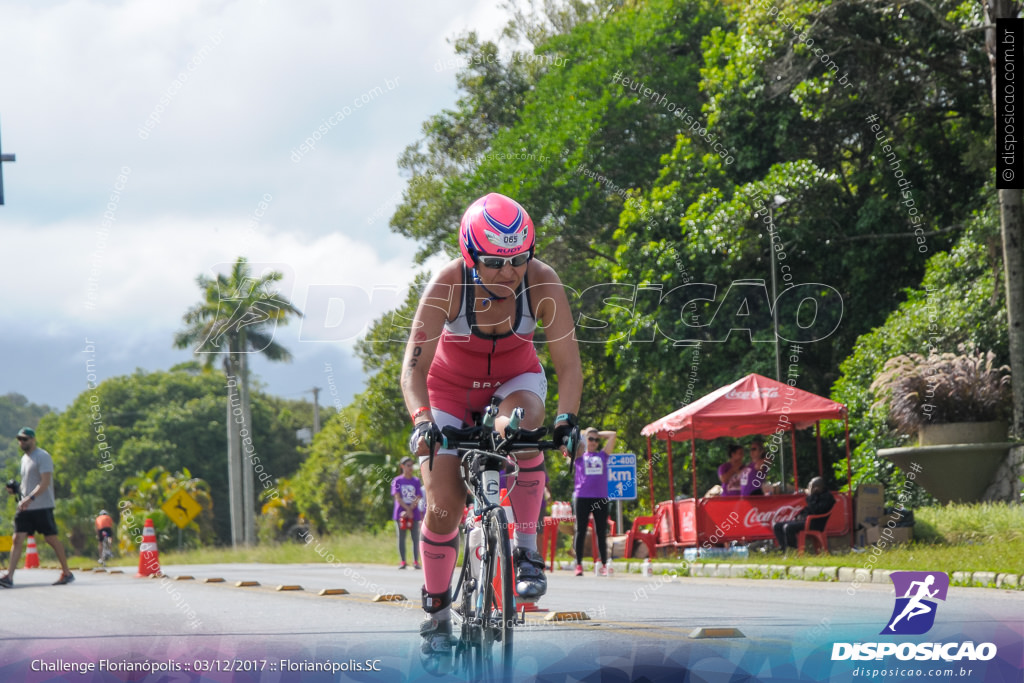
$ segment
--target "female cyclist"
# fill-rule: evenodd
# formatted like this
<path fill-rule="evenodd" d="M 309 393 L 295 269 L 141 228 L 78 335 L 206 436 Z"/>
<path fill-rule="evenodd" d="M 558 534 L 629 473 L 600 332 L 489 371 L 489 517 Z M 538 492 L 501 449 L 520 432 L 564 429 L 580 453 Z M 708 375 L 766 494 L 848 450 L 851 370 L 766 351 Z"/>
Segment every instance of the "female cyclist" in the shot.
<path fill-rule="evenodd" d="M 428 617 L 421 626 L 423 661 L 428 668 L 441 673 L 451 662 L 450 584 L 458 553 L 458 527 L 467 495 L 455 450 L 439 449 L 429 468 L 429 455 L 442 427 L 470 425 L 495 396 L 500 402 L 494 428 L 503 430 L 516 406 L 525 409 L 524 428 L 533 429 L 543 425 L 547 382 L 532 341 L 536 325 L 542 326 L 558 381 L 558 414 L 555 420 L 554 441 L 575 452 L 579 439 L 577 416 L 582 388 L 582 371 L 572 315 L 564 287 L 553 268 L 534 258 L 535 230 L 529 215 L 514 199 L 493 192 L 475 201 L 464 213 L 458 234 L 462 257 L 447 264 L 426 287 L 418 306 L 405 354 L 401 381 L 405 401 L 414 425 L 409 448 L 419 459 L 428 507 L 420 533 L 424 575 L 423 608 Z M 539 598 L 546 590 L 543 562 L 537 550 L 536 523 L 543 500 L 545 473 L 543 453 L 519 455 L 520 472 L 510 497 L 515 523 L 513 560 L 517 593 L 522 597 Z"/>

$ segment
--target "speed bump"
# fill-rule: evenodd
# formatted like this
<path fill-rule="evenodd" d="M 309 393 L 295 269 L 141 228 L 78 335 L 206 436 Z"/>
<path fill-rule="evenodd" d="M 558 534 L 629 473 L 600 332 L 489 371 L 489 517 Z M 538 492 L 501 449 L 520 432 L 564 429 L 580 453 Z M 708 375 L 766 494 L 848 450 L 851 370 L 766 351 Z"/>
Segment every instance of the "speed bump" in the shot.
<path fill-rule="evenodd" d="M 385 593 L 376 595 L 373 599 L 374 602 L 399 602 L 404 601 L 407 599 L 404 595 L 395 593 Z"/>
<path fill-rule="evenodd" d="M 225 582 L 225 578 L 215 577 L 208 577 L 204 579 L 204 583 L 221 583 Z"/>
<path fill-rule="evenodd" d="M 318 592 L 318 595 L 322 596 L 337 595 L 345 595 L 350 593 L 346 589 L 338 588 L 332 588 L 328 589 L 323 589 Z"/>
<path fill-rule="evenodd" d="M 248 581 L 242 580 L 244 581 L 237 581 L 235 584 L 236 587 L 247 587 L 258 586 L 261 584 L 257 581 Z"/>
<path fill-rule="evenodd" d="M 114 569 L 109 571 L 110 574 L 122 574 L 125 572 L 122 570 L 118 569 Z"/>
<path fill-rule="evenodd" d="M 586 621 L 591 619 L 586 612 L 578 611 L 559 611 L 550 613 L 545 618 L 546 621 L 557 621 L 561 622 L 568 621 Z"/>
<path fill-rule="evenodd" d="M 726 627 L 711 628 L 707 627 L 700 627 L 693 630 L 688 636 L 692 639 L 715 638 L 743 638 L 746 636 L 736 628 Z"/>
<path fill-rule="evenodd" d="M 303 589 L 301 585 L 291 584 L 286 584 L 282 585 L 278 585 L 276 588 L 277 591 L 302 591 Z"/>
<path fill-rule="evenodd" d="M 194 580 L 194 576 L 190 575 L 180 575 L 175 577 L 175 580 L 178 581 L 190 580 Z"/>

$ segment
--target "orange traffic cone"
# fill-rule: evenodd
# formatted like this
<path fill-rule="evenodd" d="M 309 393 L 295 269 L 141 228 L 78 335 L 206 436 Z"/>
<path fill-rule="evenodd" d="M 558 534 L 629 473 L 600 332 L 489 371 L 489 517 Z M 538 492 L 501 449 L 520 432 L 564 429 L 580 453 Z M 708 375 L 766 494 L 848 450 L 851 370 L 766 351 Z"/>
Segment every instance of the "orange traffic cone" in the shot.
<path fill-rule="evenodd" d="M 140 547 L 140 559 L 137 577 L 156 576 L 161 575 L 155 529 L 151 518 L 147 518 L 144 525 L 142 541 Z"/>
<path fill-rule="evenodd" d="M 40 567 L 38 552 L 34 536 L 30 535 L 27 539 L 27 548 L 25 556 L 24 567 L 25 569 L 36 568 Z"/>

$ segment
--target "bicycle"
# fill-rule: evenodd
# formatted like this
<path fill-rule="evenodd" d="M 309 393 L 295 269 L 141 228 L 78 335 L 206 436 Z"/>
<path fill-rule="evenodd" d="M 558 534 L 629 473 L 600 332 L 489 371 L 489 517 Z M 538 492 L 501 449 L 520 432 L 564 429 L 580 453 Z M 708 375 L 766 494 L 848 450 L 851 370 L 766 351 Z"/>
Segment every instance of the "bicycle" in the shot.
<path fill-rule="evenodd" d="M 105 563 L 107 559 L 113 558 L 112 547 L 112 540 L 110 535 L 104 535 L 100 544 L 100 551 L 99 564 L 106 567 Z"/>
<path fill-rule="evenodd" d="M 486 410 L 479 425 L 465 429 L 446 427 L 441 431 L 443 447 L 456 449 L 462 453 L 462 476 L 474 498 L 473 514 L 465 524 L 462 567 L 452 593 L 452 613 L 461 626 L 454 654 L 455 668 L 466 673 L 469 681 L 508 677 L 511 673 L 514 626 L 525 623 L 525 605 L 517 612 L 508 521 L 500 499 L 500 473 L 503 469 L 511 477 L 519 472 L 515 452 L 554 450 L 555 442 L 539 440 L 547 433 L 547 429 L 526 430 L 519 427 L 524 414 L 522 408 L 515 409 L 503 436 L 493 429 L 497 406 L 492 403 Z M 498 657 L 494 650 L 497 642 L 500 646 Z"/>

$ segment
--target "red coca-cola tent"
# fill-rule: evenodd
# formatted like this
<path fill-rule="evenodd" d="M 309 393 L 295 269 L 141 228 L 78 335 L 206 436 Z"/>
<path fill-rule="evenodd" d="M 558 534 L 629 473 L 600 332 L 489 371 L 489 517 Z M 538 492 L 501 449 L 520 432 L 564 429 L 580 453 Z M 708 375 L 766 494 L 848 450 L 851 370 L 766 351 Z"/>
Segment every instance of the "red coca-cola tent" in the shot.
<path fill-rule="evenodd" d="M 773 459 L 775 454 L 781 455 L 781 435 L 789 431 L 791 435 L 794 484 L 799 489 L 799 477 L 796 461 L 795 430 L 816 426 L 819 474 L 823 471 L 819 420 L 827 419 L 844 420 L 846 435 L 847 474 L 850 481 L 850 449 L 847 411 L 844 405 L 758 374 L 751 374 L 647 425 L 641 432 L 647 439 L 649 483 L 652 509 L 654 505 L 651 438 L 666 440 L 670 495 L 675 496 L 672 466 L 671 445 L 673 441 L 690 441 L 693 500 L 697 501 L 696 458 L 696 440 L 757 435 L 769 437 L 766 444 L 767 455 Z M 668 536 L 678 545 L 678 534 L 673 531 Z M 699 516 L 693 532 L 699 536 Z"/>

